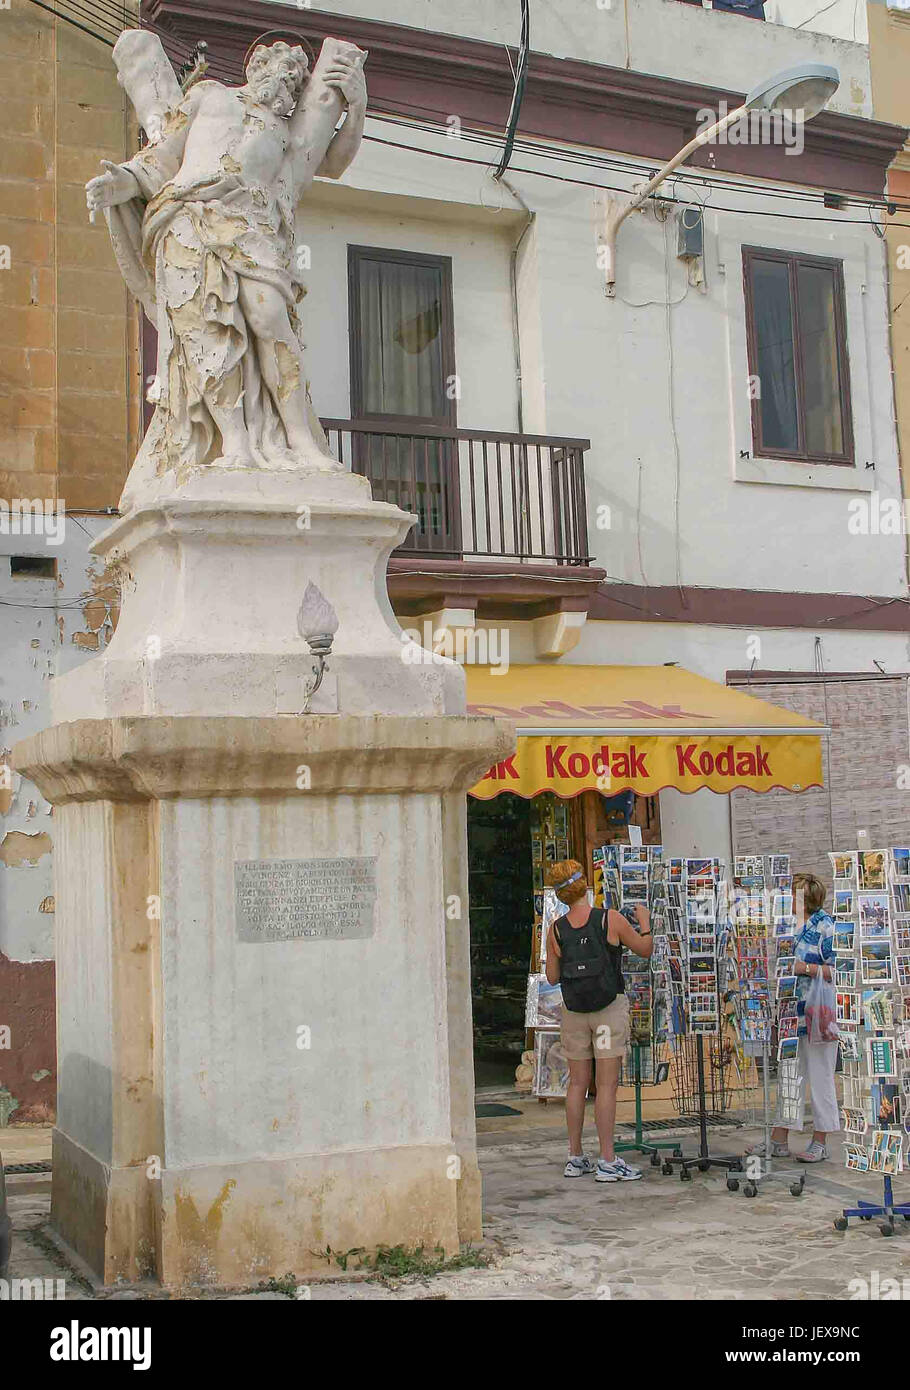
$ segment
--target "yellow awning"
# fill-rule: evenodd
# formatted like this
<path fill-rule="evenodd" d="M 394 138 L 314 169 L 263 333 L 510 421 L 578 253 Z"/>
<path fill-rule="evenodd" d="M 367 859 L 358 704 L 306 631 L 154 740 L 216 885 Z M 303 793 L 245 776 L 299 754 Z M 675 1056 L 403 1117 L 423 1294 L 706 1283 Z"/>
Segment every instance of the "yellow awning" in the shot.
<path fill-rule="evenodd" d="M 705 788 L 724 793 L 740 786 L 763 792 L 778 787 L 797 792 L 823 785 L 821 737 L 828 729 L 799 715 L 674 666 L 552 666 L 540 664 L 507 667 L 466 666 L 468 713 L 508 717 L 517 725 L 518 749 L 513 757 L 493 767 L 471 794 L 485 800 L 509 790 L 527 798 L 548 790 L 567 798 L 592 788 L 608 796 L 628 789 L 647 796 L 669 787 L 688 793 Z"/>

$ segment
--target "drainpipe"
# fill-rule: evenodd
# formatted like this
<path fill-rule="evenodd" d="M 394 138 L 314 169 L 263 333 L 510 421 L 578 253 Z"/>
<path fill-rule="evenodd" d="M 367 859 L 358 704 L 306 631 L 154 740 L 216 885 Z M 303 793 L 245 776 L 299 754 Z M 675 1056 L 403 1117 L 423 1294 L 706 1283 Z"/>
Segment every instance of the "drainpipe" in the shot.
<path fill-rule="evenodd" d="M 521 195 L 503 176 L 498 181 L 502 183 L 527 215 L 527 220 L 518 238 L 513 246 L 510 258 L 510 283 L 513 335 L 517 391 L 517 416 L 519 433 L 524 433 L 522 361 L 521 354 L 519 309 L 518 300 L 517 271 L 518 256 L 523 241 L 534 222 L 536 214 L 530 210 Z"/>

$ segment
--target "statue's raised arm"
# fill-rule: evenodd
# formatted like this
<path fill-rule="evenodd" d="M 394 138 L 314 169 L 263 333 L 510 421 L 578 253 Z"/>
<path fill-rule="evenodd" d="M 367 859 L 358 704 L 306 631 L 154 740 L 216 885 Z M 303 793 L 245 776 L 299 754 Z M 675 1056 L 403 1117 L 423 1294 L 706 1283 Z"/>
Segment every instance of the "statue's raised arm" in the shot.
<path fill-rule="evenodd" d="M 123 87 L 135 111 L 137 118 L 149 141 L 154 143 L 161 137 L 167 115 L 176 111 L 183 99 L 182 89 L 158 36 L 148 31 L 131 29 L 123 32 L 114 46 L 112 56 L 117 69 L 119 85 Z"/>
<path fill-rule="evenodd" d="M 294 166 L 295 180 L 303 188 L 308 187 L 315 175 L 333 178 L 340 177 L 356 155 L 361 143 L 367 102 L 367 94 L 363 68 L 368 54 L 352 43 L 329 37 L 325 41 L 290 122 L 295 152 Z M 344 123 L 339 129 L 339 120 L 346 111 Z"/>
<path fill-rule="evenodd" d="M 361 142 L 366 106 L 362 49 L 328 37 L 311 73 L 303 46 L 282 41 L 256 43 L 249 55 L 242 87 L 202 79 L 183 92 L 157 36 L 143 31 L 127 31 L 113 50 L 119 78 L 150 141 L 130 161 L 110 165 L 86 186 L 89 210 L 103 209 L 121 274 L 158 329 L 158 360 L 150 397 L 157 406 L 120 502 L 124 509 L 156 494 L 169 473 L 180 481 L 197 468 L 339 470 L 311 405 L 300 305 L 304 291 L 296 261 L 295 208 L 318 174 L 338 178 L 349 165 Z"/>

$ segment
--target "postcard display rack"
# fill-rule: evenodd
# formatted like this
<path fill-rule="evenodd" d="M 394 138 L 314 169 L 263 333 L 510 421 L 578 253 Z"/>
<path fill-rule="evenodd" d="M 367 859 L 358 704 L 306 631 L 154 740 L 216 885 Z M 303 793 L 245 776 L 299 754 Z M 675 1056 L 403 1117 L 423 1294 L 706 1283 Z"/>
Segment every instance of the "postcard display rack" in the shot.
<path fill-rule="evenodd" d="M 623 1063 L 624 1077 L 631 1077 L 635 1100 L 635 1131 L 633 1140 L 616 1142 L 616 1152 L 633 1152 L 650 1155 L 651 1166 L 659 1167 L 661 1150 L 671 1150 L 676 1157 L 683 1157 L 678 1141 L 643 1141 L 642 1088 L 644 1084 L 661 1084 L 667 1079 L 668 1064 L 659 1058 L 660 1042 L 656 1035 L 657 1017 L 655 1013 L 651 961 L 626 951 L 622 961 L 623 980 L 630 1007 L 630 1049 Z M 612 844 L 594 850 L 594 901 L 596 906 L 618 910 L 637 929 L 634 909 L 638 904 L 653 910 L 654 885 L 660 875 L 655 872 L 662 859 L 662 847 L 658 845 Z"/>
<path fill-rule="evenodd" d="M 789 1181 L 792 1196 L 801 1196 L 805 1185 L 805 1172 L 794 1180 L 788 1171 L 775 1171 L 771 1154 L 772 1107 L 770 1085 L 772 1038 L 777 1024 L 778 1108 L 781 1122 L 800 1129 L 803 1122 L 803 1090 L 797 1068 L 797 1004 L 792 984 L 793 935 L 796 929 L 789 855 L 734 857 L 733 890 L 729 906 L 730 930 L 722 969 L 724 1001 L 731 1006 L 730 1018 L 739 1041 L 739 1068 L 745 1096 L 755 1089 L 755 1071 L 760 1062 L 762 1094 L 761 1121 L 764 1133 L 764 1153 L 746 1164 L 747 1176 L 741 1187 L 746 1197 L 755 1197 L 760 1182 L 776 1178 Z M 728 1190 L 735 1191 L 741 1186 L 738 1178 L 730 1176 L 727 1181 Z"/>
<path fill-rule="evenodd" d="M 655 1037 L 670 1040 L 676 1055 L 674 1071 L 675 1101 L 681 1114 L 695 1114 L 699 1124 L 699 1150 L 695 1156 L 672 1155 L 664 1158 L 663 1173 L 673 1173 L 673 1164 L 678 1162 L 681 1181 L 691 1180 L 693 1167 L 707 1172 L 713 1165 L 734 1173 L 743 1170 L 741 1157 L 711 1154 L 708 1143 L 709 1102 L 713 1111 L 725 1109 L 727 1101 L 724 1078 L 725 1056 L 721 1034 L 720 967 L 730 935 L 724 862 L 713 858 L 669 858 L 655 865 L 652 904 L 652 929 L 656 938 L 652 961 Z"/>
<path fill-rule="evenodd" d="M 894 1202 L 891 1178 L 903 1171 L 910 1130 L 910 848 L 831 853 L 834 884 L 836 1019 L 840 1037 L 844 1093 L 842 1114 L 845 1164 L 849 1170 L 882 1174 L 883 1192 L 880 1204 L 857 1199 L 857 1206 L 845 1209 L 834 1222 L 836 1230 L 846 1230 L 851 1216 L 868 1221 L 881 1216 L 881 1235 L 893 1236 L 897 1216 L 910 1222 L 910 1204 Z"/>

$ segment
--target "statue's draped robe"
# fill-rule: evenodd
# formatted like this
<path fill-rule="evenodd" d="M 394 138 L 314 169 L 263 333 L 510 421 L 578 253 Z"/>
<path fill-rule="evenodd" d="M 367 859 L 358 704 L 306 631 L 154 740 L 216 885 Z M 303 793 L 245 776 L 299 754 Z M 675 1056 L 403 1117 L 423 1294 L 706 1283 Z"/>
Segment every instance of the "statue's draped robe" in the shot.
<path fill-rule="evenodd" d="M 241 402 L 250 452 L 259 466 L 289 466 L 288 442 L 276 406 L 261 373 L 254 337 L 244 316 L 238 294 L 241 280 L 268 283 L 284 297 L 298 346 L 297 361 L 279 359 L 287 390 L 305 379 L 304 346 L 296 307 L 305 292 L 294 272 L 294 190 L 285 178 L 268 187 L 249 184 L 227 170 L 219 178 L 184 183 L 180 176 L 193 93 L 168 119 L 162 136 L 121 166 L 134 174 L 142 195 L 107 211 L 111 239 L 122 274 L 158 331 L 157 375 L 149 396 L 157 407 L 134 465 L 133 480 L 147 480 L 166 471 L 212 461 L 223 452 L 220 433 L 203 395 L 217 391 L 217 402 L 226 407 Z M 310 424 L 319 447 L 329 453 L 323 432 L 310 407 Z M 232 161 L 226 157 L 221 162 L 225 171 Z"/>

